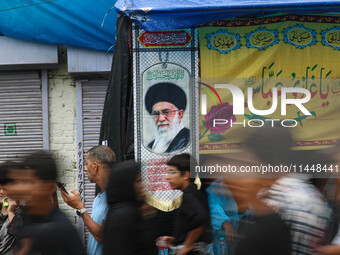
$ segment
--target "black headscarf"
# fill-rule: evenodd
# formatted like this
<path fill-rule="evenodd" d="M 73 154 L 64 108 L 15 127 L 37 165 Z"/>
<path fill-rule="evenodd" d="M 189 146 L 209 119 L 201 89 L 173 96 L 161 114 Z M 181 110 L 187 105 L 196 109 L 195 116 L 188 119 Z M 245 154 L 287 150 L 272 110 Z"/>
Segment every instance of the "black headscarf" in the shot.
<path fill-rule="evenodd" d="M 140 173 L 140 165 L 133 160 L 130 160 L 125 162 L 119 163 L 116 164 L 111 171 L 107 188 L 107 199 L 109 206 L 116 203 L 127 202 L 137 202 L 135 189 L 134 187 L 134 183 L 138 174 Z"/>

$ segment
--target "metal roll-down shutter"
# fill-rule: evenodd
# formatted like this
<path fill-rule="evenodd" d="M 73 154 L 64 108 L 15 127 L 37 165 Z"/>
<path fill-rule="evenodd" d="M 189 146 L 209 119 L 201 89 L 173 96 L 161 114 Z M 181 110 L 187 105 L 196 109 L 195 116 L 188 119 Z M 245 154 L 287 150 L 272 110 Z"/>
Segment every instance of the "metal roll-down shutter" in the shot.
<path fill-rule="evenodd" d="M 43 98 L 42 81 L 40 71 L 30 71 L 22 72 L 15 71 L 11 72 L 0 72 L 0 162 L 8 160 L 21 160 L 22 157 L 35 150 L 44 149 L 43 106 Z"/>
<path fill-rule="evenodd" d="M 86 152 L 91 148 L 99 144 L 99 140 L 101 121 L 107 88 L 108 82 L 107 80 L 93 80 L 91 81 L 87 81 L 77 82 L 77 119 L 78 161 L 78 185 L 82 192 L 81 196 L 88 212 L 91 214 L 92 210 L 92 205 L 95 195 L 96 185 L 88 180 L 87 175 L 84 171 L 85 165 L 85 160 Z M 85 234 L 85 239 L 87 244 L 88 236 L 88 230 L 80 225 L 80 232 L 82 227 Z M 81 174 L 83 180 L 79 180 L 79 174 Z M 82 154 L 83 158 L 79 158 L 80 154 Z M 79 166 L 80 161 L 82 162 L 82 166 Z M 81 107 L 78 105 L 81 100 Z M 80 224 L 84 224 L 81 221 Z"/>

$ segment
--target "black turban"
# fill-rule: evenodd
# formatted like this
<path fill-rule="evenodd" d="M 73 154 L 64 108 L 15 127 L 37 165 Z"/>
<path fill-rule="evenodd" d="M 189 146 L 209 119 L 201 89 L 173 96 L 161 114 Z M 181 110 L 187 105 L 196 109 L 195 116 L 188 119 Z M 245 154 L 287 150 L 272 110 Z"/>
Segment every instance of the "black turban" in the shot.
<path fill-rule="evenodd" d="M 167 102 L 171 103 L 176 106 L 179 110 L 185 110 L 187 104 L 186 95 L 183 89 L 176 85 L 171 83 L 163 82 L 165 83 L 158 83 L 150 87 L 147 92 L 145 96 L 145 106 L 148 112 L 151 114 L 153 105 L 159 102 Z"/>

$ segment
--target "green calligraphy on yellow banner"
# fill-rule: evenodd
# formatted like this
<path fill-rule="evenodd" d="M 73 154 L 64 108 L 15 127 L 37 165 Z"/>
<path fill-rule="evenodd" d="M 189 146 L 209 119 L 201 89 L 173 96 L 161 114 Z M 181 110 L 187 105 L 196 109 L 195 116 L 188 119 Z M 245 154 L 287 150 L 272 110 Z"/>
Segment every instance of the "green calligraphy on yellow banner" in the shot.
<path fill-rule="evenodd" d="M 333 144 L 340 138 L 340 16 L 306 16 L 291 15 L 268 18 L 261 20 L 261 26 L 257 20 L 221 21 L 199 28 L 200 62 L 201 81 L 199 85 L 201 94 L 200 111 L 200 154 L 230 152 L 240 148 L 247 133 L 253 128 L 259 128 L 262 124 L 287 127 L 292 131 L 296 146 L 300 149 L 313 149 Z M 241 114 L 235 114 L 235 98 L 241 101 L 245 111 Z M 286 101 L 286 99 L 304 100 L 309 94 L 310 99 L 302 103 L 301 107 L 294 103 L 285 103 L 299 101 Z M 237 98 L 230 90 L 235 85 L 240 92 Z M 304 90 L 297 92 L 299 88 Z"/>

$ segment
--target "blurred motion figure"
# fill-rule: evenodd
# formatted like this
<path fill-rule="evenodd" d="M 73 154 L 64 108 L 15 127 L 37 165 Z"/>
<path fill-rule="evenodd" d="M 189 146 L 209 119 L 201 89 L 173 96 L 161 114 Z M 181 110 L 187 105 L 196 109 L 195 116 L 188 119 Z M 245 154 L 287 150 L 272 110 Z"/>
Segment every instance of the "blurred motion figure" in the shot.
<path fill-rule="evenodd" d="M 109 210 L 107 216 L 104 227 L 103 240 L 103 255 L 109 255 L 113 254 L 122 255 L 145 254 L 142 240 L 141 223 L 141 218 L 138 207 L 137 197 L 141 191 L 142 187 L 140 176 L 140 166 L 132 160 L 117 164 L 112 170 L 109 178 L 109 182 L 107 188 L 107 197 L 109 206 Z"/>
<path fill-rule="evenodd" d="M 68 219 L 65 214 L 60 211 L 56 203 L 53 199 L 53 195 L 56 190 L 57 167 L 52 155 L 45 151 L 38 151 L 25 157 L 22 169 L 18 171 L 17 180 L 26 175 L 26 184 L 29 190 L 26 194 L 30 197 L 26 202 L 24 224 L 21 234 L 21 242 L 20 249 L 18 254 L 62 255 L 66 254 L 73 255 L 82 255 L 86 253 L 76 230 Z"/>

